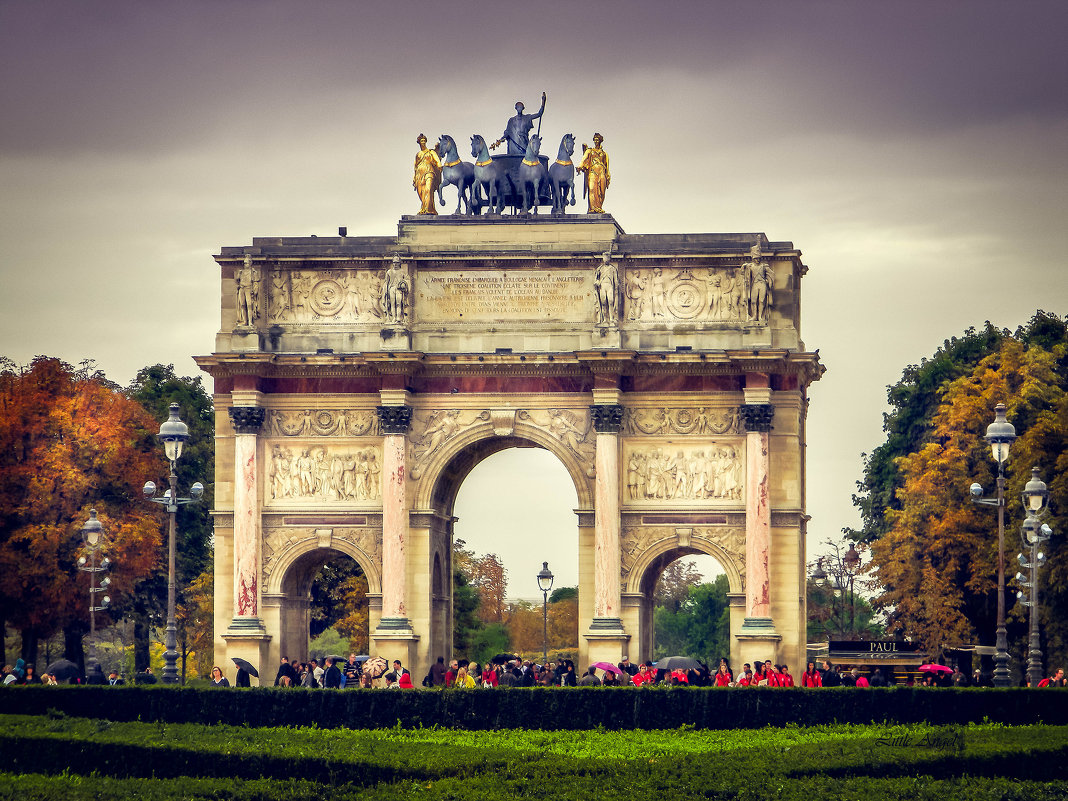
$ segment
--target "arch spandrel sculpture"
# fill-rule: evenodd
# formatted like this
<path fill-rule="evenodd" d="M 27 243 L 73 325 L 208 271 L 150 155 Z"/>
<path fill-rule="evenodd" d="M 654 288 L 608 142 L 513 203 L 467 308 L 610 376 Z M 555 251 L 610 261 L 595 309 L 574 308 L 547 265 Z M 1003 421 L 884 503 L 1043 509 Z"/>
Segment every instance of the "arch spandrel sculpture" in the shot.
<path fill-rule="evenodd" d="M 216 653 L 220 664 L 237 655 L 268 666 L 282 655 L 305 656 L 303 570 L 337 553 L 354 557 L 368 574 L 372 649 L 420 671 L 451 651 L 451 515 L 457 491 L 475 463 L 505 447 L 541 447 L 556 455 L 573 479 L 579 501 L 575 520 L 580 576 L 580 662 L 652 657 L 651 589 L 664 565 L 683 554 L 710 554 L 722 564 L 731 588 L 731 657 L 800 663 L 805 659 L 804 581 L 804 418 L 808 387 L 825 369 L 800 338 L 800 283 L 807 270 L 792 242 L 771 242 L 762 234 L 628 235 L 610 215 L 483 217 L 441 214 L 402 217 L 395 237 L 271 237 L 220 250 L 223 319 L 214 353 L 197 360 L 215 379 L 218 424 L 216 546 Z M 232 600 L 237 566 L 256 579 L 254 598 L 239 609 Z"/>

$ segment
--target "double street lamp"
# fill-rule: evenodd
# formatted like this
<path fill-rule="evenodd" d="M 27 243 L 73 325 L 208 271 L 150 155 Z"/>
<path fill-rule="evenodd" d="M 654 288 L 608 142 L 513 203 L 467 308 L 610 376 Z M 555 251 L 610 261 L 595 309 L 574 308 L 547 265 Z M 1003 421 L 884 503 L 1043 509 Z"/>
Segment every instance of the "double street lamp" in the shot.
<path fill-rule="evenodd" d="M 1027 515 L 1021 530 L 1021 539 L 1026 553 L 1020 553 L 1017 558 L 1021 567 L 1029 571 L 1029 575 L 1018 572 L 1015 579 L 1027 592 L 1021 591 L 1017 593 L 1018 600 L 1029 609 L 1029 639 L 1027 676 L 1030 687 L 1037 687 L 1043 676 L 1038 620 L 1038 569 L 1046 562 L 1045 554 L 1038 550 L 1039 546 L 1050 539 L 1053 533 L 1049 526 L 1040 522 L 1040 518 L 1045 514 L 1048 495 L 1046 484 L 1038 477 L 1038 468 L 1033 468 L 1031 480 L 1027 482 L 1022 494 Z"/>
<path fill-rule="evenodd" d="M 203 497 L 204 487 L 199 481 L 190 487 L 191 498 L 178 498 L 175 465 L 181 455 L 185 441 L 189 439 L 188 426 L 179 419 L 179 404 L 171 403 L 169 409 L 169 419 L 161 425 L 158 438 L 163 444 L 170 468 L 169 477 L 169 489 L 159 498 L 155 497 L 156 487 L 152 480 L 145 483 L 143 490 L 145 497 L 164 506 L 169 514 L 168 571 L 168 602 L 164 660 L 162 683 L 174 684 L 178 682 L 178 671 L 177 632 L 175 614 L 175 567 L 176 545 L 176 517 L 178 506 L 199 501 Z"/>
<path fill-rule="evenodd" d="M 554 577 L 548 567 L 547 562 L 543 562 L 543 568 L 537 575 L 537 580 L 539 588 L 543 593 L 543 666 L 547 661 L 547 604 L 548 594 L 552 588 Z"/>
<path fill-rule="evenodd" d="M 854 543 L 850 543 L 848 550 L 840 559 L 839 569 L 835 571 L 833 584 L 830 576 L 823 567 L 824 557 L 817 557 L 816 568 L 811 575 L 812 580 L 818 585 L 833 592 L 836 597 L 842 595 L 845 589 L 842 584 L 843 577 L 847 582 L 849 594 L 849 603 L 850 615 L 849 634 L 850 638 L 856 638 L 855 613 L 855 595 L 854 588 L 855 576 L 861 564 L 861 555 L 856 549 Z M 844 634 L 843 627 L 839 625 L 839 634 Z M 832 608 L 832 618 L 835 613 Z"/>
<path fill-rule="evenodd" d="M 83 555 L 77 559 L 77 570 L 89 573 L 90 581 L 89 595 L 90 629 L 91 641 L 95 636 L 95 612 L 107 610 L 111 600 L 106 594 L 97 603 L 97 595 L 106 591 L 111 582 L 110 577 L 106 576 L 97 583 L 97 574 L 109 570 L 112 561 L 105 556 L 98 565 L 96 561 L 96 554 L 104 545 L 103 527 L 97 516 L 96 509 L 90 509 L 89 518 L 80 529 L 85 548 L 89 555 L 88 559 Z"/>
<path fill-rule="evenodd" d="M 1008 664 L 1009 660 L 1005 614 L 1005 569 L 1004 546 L 1005 479 L 1004 466 L 1008 459 L 1011 444 L 1016 438 L 1014 426 L 1006 420 L 1007 408 L 1004 403 L 998 403 L 995 408 L 995 421 L 988 426 L 985 438 L 990 445 L 993 458 L 998 468 L 996 483 L 997 494 L 995 498 L 982 498 L 982 486 L 977 483 L 970 485 L 970 494 L 973 502 L 998 507 L 998 575 L 997 620 L 993 679 L 994 687 L 1009 687 L 1011 682 Z"/>

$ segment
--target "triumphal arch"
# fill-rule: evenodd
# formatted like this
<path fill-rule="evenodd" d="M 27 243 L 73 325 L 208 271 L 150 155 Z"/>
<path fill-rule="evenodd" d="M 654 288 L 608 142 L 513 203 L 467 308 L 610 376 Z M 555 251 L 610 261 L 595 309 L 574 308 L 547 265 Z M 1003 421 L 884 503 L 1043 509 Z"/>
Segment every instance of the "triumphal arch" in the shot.
<path fill-rule="evenodd" d="M 652 587 L 665 566 L 683 554 L 710 554 L 722 564 L 730 584 L 731 656 L 734 662 L 770 659 L 801 665 L 805 657 L 805 427 L 808 386 L 824 369 L 800 339 L 802 255 L 790 242 L 770 241 L 762 234 L 627 234 L 610 213 L 537 215 L 414 215 L 400 218 L 397 236 L 265 237 L 220 251 L 222 323 L 214 353 L 197 360 L 214 378 L 217 421 L 215 538 L 216 662 L 242 656 L 270 672 L 280 655 L 307 656 L 310 581 L 324 561 L 344 553 L 359 563 L 369 582 L 371 652 L 402 660 L 417 676 L 451 650 L 453 508 L 459 487 L 473 467 L 489 455 L 512 446 L 546 448 L 565 466 L 576 488 L 581 662 L 652 657 Z"/>

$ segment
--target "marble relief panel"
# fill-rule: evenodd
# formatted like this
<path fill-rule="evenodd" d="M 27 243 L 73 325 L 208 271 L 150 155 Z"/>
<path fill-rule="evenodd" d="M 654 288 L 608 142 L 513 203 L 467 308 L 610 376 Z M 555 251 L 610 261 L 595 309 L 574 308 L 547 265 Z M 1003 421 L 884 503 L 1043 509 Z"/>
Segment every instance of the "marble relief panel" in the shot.
<path fill-rule="evenodd" d="M 698 434 L 712 434 L 719 435 L 744 433 L 739 412 L 737 407 L 716 408 L 708 407 L 686 408 L 637 408 L 627 407 L 624 414 L 623 433 L 629 435 Z"/>
<path fill-rule="evenodd" d="M 772 303 L 773 272 L 767 262 L 756 259 L 735 268 L 725 267 L 683 268 L 659 267 L 627 268 L 624 274 L 624 315 L 626 320 L 647 322 L 690 321 L 767 324 Z"/>
<path fill-rule="evenodd" d="M 624 440 L 623 451 L 624 504 L 678 503 L 722 506 L 744 504 L 745 463 L 744 437 L 681 441 L 666 439 L 652 444 Z"/>
<path fill-rule="evenodd" d="M 381 497 L 382 446 L 375 442 L 357 442 L 341 445 L 308 439 L 300 440 L 267 440 L 266 479 L 264 490 L 264 502 L 267 507 L 301 506 L 326 504 L 347 505 L 378 504 Z"/>
<path fill-rule="evenodd" d="M 267 411 L 264 430 L 264 435 L 284 437 L 333 436 L 344 437 L 375 436 L 380 434 L 377 415 L 374 409 L 309 409 L 293 411 L 271 409 Z"/>
<path fill-rule="evenodd" d="M 272 323 L 355 323 L 380 324 L 383 320 L 381 297 L 385 270 L 354 269 L 350 270 L 283 270 L 275 269 L 270 272 L 268 291 L 268 321 Z"/>

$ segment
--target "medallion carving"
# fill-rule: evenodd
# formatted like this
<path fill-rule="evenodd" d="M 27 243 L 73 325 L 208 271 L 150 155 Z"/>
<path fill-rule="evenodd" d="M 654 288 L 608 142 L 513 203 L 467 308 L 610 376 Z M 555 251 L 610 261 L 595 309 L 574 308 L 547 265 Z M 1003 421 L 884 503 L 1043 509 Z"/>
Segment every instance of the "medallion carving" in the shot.
<path fill-rule="evenodd" d="M 273 323 L 355 323 L 378 324 L 384 319 L 381 306 L 384 271 L 360 269 L 350 270 L 275 270 L 271 274 L 269 293 L 269 320 Z"/>
<path fill-rule="evenodd" d="M 661 526 L 624 526 L 620 533 L 621 556 L 621 577 L 626 580 L 636 563 L 651 549 L 669 541 L 691 550 L 712 553 L 706 544 L 714 544 L 727 553 L 740 574 L 745 575 L 745 528 L 738 526 L 724 526 L 698 527 L 685 529 L 688 539 L 685 544 L 680 543 L 680 530 L 675 527 Z"/>
<path fill-rule="evenodd" d="M 742 440 L 728 441 L 709 440 L 703 443 L 688 442 L 684 444 L 666 442 L 660 445 L 641 446 L 628 442 L 624 443 L 625 497 L 632 503 L 660 501 L 709 502 L 738 502 L 744 498 L 744 482 L 745 470 Z"/>
<path fill-rule="evenodd" d="M 767 324 L 772 301 L 771 292 L 774 276 L 770 265 L 760 259 L 758 253 L 739 267 L 680 268 L 660 267 L 627 269 L 624 278 L 624 306 L 626 319 L 630 321 L 695 321 Z"/>
<path fill-rule="evenodd" d="M 279 558 L 292 549 L 307 550 L 310 543 L 314 542 L 317 547 L 322 547 L 320 530 L 313 528 L 273 528 L 266 531 L 262 543 L 262 571 L 265 578 L 273 574 Z M 381 567 L 382 536 L 380 530 L 368 528 L 334 528 L 331 532 L 331 544 L 343 541 L 353 545 L 367 557 L 368 563 L 379 571 Z"/>
<path fill-rule="evenodd" d="M 267 414 L 266 434 L 286 437 L 309 436 L 334 436 L 345 437 L 374 436 L 379 434 L 378 417 L 373 409 L 347 410 L 324 409 L 296 411 L 269 410 Z"/>
<path fill-rule="evenodd" d="M 710 434 L 719 435 L 744 433 L 740 425 L 738 407 L 716 408 L 705 407 L 695 408 L 667 408 L 651 409 L 626 407 L 623 423 L 623 433 L 631 435 L 694 434 Z"/>
<path fill-rule="evenodd" d="M 308 502 L 349 504 L 378 502 L 381 496 L 381 472 L 382 458 L 381 447 L 375 444 L 342 446 L 313 443 L 293 443 L 285 442 L 272 444 L 267 471 L 266 505 L 275 506 Z"/>

